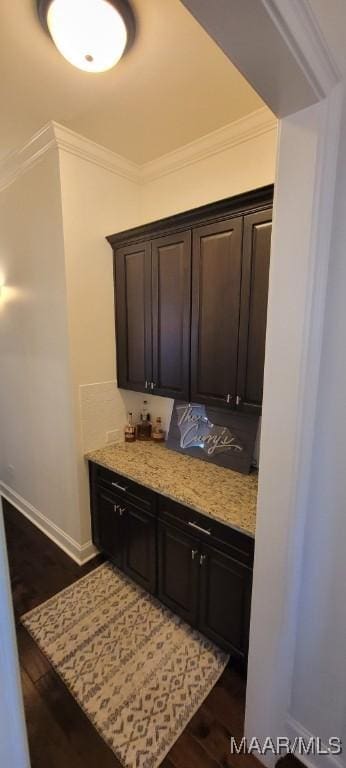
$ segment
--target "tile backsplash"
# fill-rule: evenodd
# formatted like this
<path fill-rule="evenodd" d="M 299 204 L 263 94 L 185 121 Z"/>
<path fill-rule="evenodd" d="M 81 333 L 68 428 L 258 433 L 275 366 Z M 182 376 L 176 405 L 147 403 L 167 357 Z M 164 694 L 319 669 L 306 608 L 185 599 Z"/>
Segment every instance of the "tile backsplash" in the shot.
<path fill-rule="evenodd" d="M 138 421 L 144 398 L 148 403 L 148 407 L 152 420 L 158 416 L 162 418 L 163 429 L 168 430 L 173 404 L 173 400 L 152 395 L 117 389 L 117 381 L 100 382 L 79 386 L 80 413 L 83 445 L 84 452 L 101 447 L 109 442 L 123 441 L 123 432 L 128 412 L 132 410 L 134 422 Z"/>
<path fill-rule="evenodd" d="M 123 432 L 129 410 L 133 413 L 134 424 L 138 421 L 144 399 L 148 401 L 148 409 L 153 421 L 157 416 L 161 417 L 164 430 L 168 432 L 174 400 L 153 395 L 118 389 L 116 381 L 112 381 L 95 383 L 80 386 L 80 411 L 83 445 L 84 452 L 100 448 L 108 442 L 124 441 Z M 254 463 L 258 466 L 259 454 L 260 422 L 254 453 Z"/>

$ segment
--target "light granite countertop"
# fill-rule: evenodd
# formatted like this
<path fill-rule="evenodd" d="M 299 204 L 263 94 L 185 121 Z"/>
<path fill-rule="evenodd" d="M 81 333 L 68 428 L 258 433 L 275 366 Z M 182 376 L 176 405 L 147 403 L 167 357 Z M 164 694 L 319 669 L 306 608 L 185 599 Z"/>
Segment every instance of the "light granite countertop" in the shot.
<path fill-rule="evenodd" d="M 249 535 L 254 536 L 256 523 L 257 483 L 257 472 L 246 475 L 170 450 L 163 445 L 142 441 L 112 444 L 85 454 L 87 459 L 116 472 L 153 490 L 201 513 L 219 520 Z"/>

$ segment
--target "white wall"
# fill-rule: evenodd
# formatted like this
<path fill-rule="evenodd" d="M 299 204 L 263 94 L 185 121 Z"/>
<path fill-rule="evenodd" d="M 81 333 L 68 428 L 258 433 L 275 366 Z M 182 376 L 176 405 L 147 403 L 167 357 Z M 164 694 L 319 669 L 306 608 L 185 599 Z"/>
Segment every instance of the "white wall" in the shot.
<path fill-rule="evenodd" d="M 311 476 L 311 485 L 304 547 L 299 606 L 299 616 L 294 663 L 292 695 L 290 710 L 291 717 L 309 731 L 320 736 L 326 743 L 330 736 L 340 736 L 346 746 L 346 608 L 345 595 L 346 577 L 345 564 L 346 542 L 345 512 L 346 502 L 346 407 L 345 403 L 346 381 L 345 333 L 346 323 L 346 263 L 345 254 L 346 232 L 346 101 L 345 99 L 339 152 L 331 254 L 326 303 L 326 308 Z M 346 765 L 346 752 L 338 760 L 341 765 Z"/>
<path fill-rule="evenodd" d="M 60 166 L 61 192 L 66 269 L 68 328 L 71 357 L 70 361 L 73 387 L 73 426 L 76 443 L 76 452 L 74 459 L 78 469 L 79 500 L 78 507 L 81 524 L 81 544 L 85 546 L 90 542 L 90 514 L 87 469 L 84 459 L 85 450 L 105 444 L 108 430 L 122 430 L 125 422 L 126 411 L 121 394 L 116 388 L 114 318 L 113 262 L 111 248 L 104 238 L 107 234 L 134 226 L 138 220 L 139 190 L 138 185 L 99 166 L 64 150 L 60 150 Z"/>
<path fill-rule="evenodd" d="M 1 449 L 0 479 L 5 485 L 2 490 L 12 489 L 18 496 L 19 505 L 40 523 L 48 521 L 50 534 L 60 537 L 60 529 L 75 541 L 80 541 L 80 522 L 75 513 L 78 489 L 74 456 L 74 436 L 68 354 L 66 283 L 63 240 L 58 155 L 57 151 L 52 149 L 46 153 L 43 159 L 2 192 L 0 198 L 0 273 L 5 284 L 0 302 L 0 346 L 1 366 L 0 387 Z"/>
<path fill-rule="evenodd" d="M 257 188 L 274 182 L 276 155 L 276 128 L 269 131 L 198 161 L 188 164 L 180 169 L 167 174 L 146 183 L 142 190 L 141 199 L 140 218 L 143 223 L 163 217 Z"/>

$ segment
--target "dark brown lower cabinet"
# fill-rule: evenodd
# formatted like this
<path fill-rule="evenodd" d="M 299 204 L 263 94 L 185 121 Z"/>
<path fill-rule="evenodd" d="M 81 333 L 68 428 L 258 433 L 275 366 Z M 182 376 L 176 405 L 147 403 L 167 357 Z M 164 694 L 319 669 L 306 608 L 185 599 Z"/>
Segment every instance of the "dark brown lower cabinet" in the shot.
<path fill-rule="evenodd" d="M 243 667 L 247 657 L 252 582 L 253 539 L 211 518 L 206 521 L 206 517 L 172 501 L 91 462 L 90 471 L 93 543 L 118 567 L 148 592 L 157 595 L 161 602 L 233 656 L 239 658 Z"/>
<path fill-rule="evenodd" d="M 204 545 L 201 557 L 200 578 L 199 629 L 216 643 L 223 647 L 230 652 L 235 651 L 245 656 L 247 652 L 251 598 L 252 570 L 232 557 L 213 547 Z"/>
<path fill-rule="evenodd" d="M 158 595 L 161 601 L 225 650 L 245 659 L 247 653 L 251 595 L 252 569 L 217 548 L 206 544 L 177 527 L 164 521 L 159 521 L 158 552 L 159 563 L 158 584 Z"/>
<path fill-rule="evenodd" d="M 149 592 L 154 593 L 156 585 L 156 522 L 155 517 L 151 514 L 127 505 L 123 505 L 125 510 L 123 515 L 124 525 L 124 542 L 123 546 L 124 556 L 123 566 L 126 573 Z"/>
<path fill-rule="evenodd" d="M 159 565 L 158 584 L 158 596 L 162 602 L 193 626 L 197 626 L 198 614 L 198 580 L 199 576 L 198 549 L 194 538 L 167 523 L 159 521 L 158 526 L 158 561 Z"/>
<path fill-rule="evenodd" d="M 94 544 L 110 558 L 118 568 L 123 568 L 123 531 L 122 518 L 119 512 L 119 502 L 105 491 L 98 489 L 95 498 L 94 506 L 96 507 L 95 514 L 93 514 L 93 538 Z"/>
<path fill-rule="evenodd" d="M 156 519 L 154 515 L 144 510 L 138 509 L 133 505 L 97 486 L 96 492 L 92 487 L 92 523 L 93 541 L 96 546 L 107 555 L 110 560 L 150 593 L 154 593 L 156 589 Z"/>

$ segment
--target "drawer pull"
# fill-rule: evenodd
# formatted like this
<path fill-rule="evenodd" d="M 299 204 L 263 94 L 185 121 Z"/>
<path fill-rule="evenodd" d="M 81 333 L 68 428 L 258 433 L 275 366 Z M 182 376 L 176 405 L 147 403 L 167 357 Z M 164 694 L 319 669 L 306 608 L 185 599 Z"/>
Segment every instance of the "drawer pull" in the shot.
<path fill-rule="evenodd" d="M 191 521 L 188 521 L 188 525 L 193 528 L 205 534 L 210 536 L 211 535 L 211 531 L 210 529 L 206 529 Z"/>
<path fill-rule="evenodd" d="M 202 554 L 200 556 L 200 566 L 204 566 L 203 565 L 206 559 L 206 555 Z"/>
<path fill-rule="evenodd" d="M 127 491 L 127 487 L 124 487 L 119 484 L 115 482 L 112 482 L 111 485 L 117 488 L 117 489 L 123 491 L 121 492 L 125 492 Z"/>
<path fill-rule="evenodd" d="M 196 560 L 195 559 L 198 554 L 198 550 L 197 549 L 193 549 L 191 552 L 191 553 L 192 560 Z"/>
<path fill-rule="evenodd" d="M 118 512 L 119 515 L 122 516 L 126 510 L 126 509 L 121 507 L 120 505 L 116 504 L 114 504 L 114 512 Z"/>

